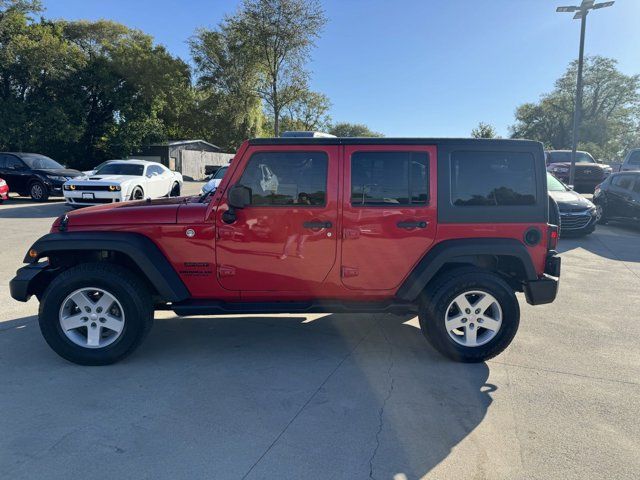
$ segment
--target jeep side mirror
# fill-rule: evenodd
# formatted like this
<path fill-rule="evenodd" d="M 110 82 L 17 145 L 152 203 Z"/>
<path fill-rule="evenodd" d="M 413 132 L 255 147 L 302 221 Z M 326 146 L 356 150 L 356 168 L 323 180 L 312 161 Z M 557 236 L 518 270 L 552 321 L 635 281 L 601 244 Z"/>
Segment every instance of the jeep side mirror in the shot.
<path fill-rule="evenodd" d="M 238 184 L 231 187 L 228 196 L 228 202 L 229 206 L 235 209 L 241 209 L 246 206 L 251 204 L 252 194 L 250 187 Z"/>
<path fill-rule="evenodd" d="M 230 188 L 228 195 L 228 201 L 229 209 L 222 214 L 222 219 L 225 223 L 230 224 L 234 223 L 237 219 L 236 214 L 236 209 L 242 209 L 246 206 L 251 204 L 251 200 L 252 192 L 250 188 L 243 185 L 237 184 Z"/>

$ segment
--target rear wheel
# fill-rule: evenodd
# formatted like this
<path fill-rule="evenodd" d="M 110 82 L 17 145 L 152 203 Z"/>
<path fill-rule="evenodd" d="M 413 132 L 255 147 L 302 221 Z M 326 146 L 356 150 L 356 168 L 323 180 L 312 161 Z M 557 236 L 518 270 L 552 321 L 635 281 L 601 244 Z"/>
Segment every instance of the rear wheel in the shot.
<path fill-rule="evenodd" d="M 170 192 L 170 197 L 179 197 L 180 195 L 180 186 L 178 182 L 174 183 Z"/>
<path fill-rule="evenodd" d="M 83 365 L 104 365 L 117 362 L 135 350 L 151 327 L 153 319 L 153 309 L 150 294 L 145 284 L 132 272 L 120 266 L 106 263 L 80 264 L 62 273 L 52 281 L 42 297 L 39 312 L 39 322 L 42 334 L 49 345 L 60 356 L 72 362 Z"/>
<path fill-rule="evenodd" d="M 31 197 L 34 201 L 43 202 L 47 200 L 49 196 L 48 191 L 46 187 L 41 181 L 35 181 L 30 184 L 29 193 Z"/>
<path fill-rule="evenodd" d="M 512 342 L 519 325 L 519 306 L 512 288 L 496 274 L 473 268 L 452 270 L 435 281 L 423 296 L 419 311 L 419 318 L 422 332 L 433 347 L 448 358 L 463 362 L 479 362 L 492 358 L 500 353 Z"/>

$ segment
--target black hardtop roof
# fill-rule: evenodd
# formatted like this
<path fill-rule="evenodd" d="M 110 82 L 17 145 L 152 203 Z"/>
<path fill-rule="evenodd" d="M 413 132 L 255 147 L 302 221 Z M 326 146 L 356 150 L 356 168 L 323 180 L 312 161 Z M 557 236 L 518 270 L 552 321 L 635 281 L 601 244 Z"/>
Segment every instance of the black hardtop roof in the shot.
<path fill-rule="evenodd" d="M 486 147 L 490 145 L 510 145 L 520 147 L 533 147 L 540 148 L 543 144 L 537 141 L 518 139 L 485 139 L 463 138 L 404 138 L 382 137 L 346 137 L 324 138 L 287 137 L 285 138 L 256 138 L 248 140 L 250 145 L 443 145 L 447 144 L 466 145 L 476 145 Z"/>

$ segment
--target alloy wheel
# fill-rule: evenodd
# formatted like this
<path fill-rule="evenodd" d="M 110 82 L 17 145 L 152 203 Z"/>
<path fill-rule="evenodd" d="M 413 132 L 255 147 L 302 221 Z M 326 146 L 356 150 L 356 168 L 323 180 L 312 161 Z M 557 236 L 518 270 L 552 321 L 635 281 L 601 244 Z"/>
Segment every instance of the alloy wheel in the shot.
<path fill-rule="evenodd" d="M 75 291 L 68 295 L 62 303 L 59 314 L 60 327 L 67 338 L 75 344 L 85 348 L 103 348 L 114 343 L 121 335 L 124 329 L 125 321 L 125 315 L 121 304 L 114 295 L 102 289 L 91 287 L 87 287 Z"/>
<path fill-rule="evenodd" d="M 501 306 L 494 296 L 484 291 L 472 290 L 463 293 L 454 298 L 447 308 L 444 321 L 446 330 L 452 340 L 465 347 L 477 347 L 485 344 L 492 340 L 500 330 L 503 315 Z"/>

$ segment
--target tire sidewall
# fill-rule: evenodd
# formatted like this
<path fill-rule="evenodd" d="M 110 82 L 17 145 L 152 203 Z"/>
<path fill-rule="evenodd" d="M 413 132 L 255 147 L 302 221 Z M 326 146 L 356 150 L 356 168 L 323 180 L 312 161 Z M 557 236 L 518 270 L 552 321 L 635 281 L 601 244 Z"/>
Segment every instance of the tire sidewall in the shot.
<path fill-rule="evenodd" d="M 518 329 L 520 312 L 517 299 L 511 288 L 501 279 L 495 275 L 483 273 L 471 273 L 452 278 L 440 287 L 433 298 L 425 298 L 420 307 L 420 323 L 425 336 L 436 349 L 448 357 L 457 361 L 468 362 L 478 362 L 486 360 L 495 356 L 501 352 L 511 343 Z M 499 331 L 489 342 L 477 347 L 466 347 L 455 342 L 450 336 L 446 328 L 445 321 L 447 311 L 452 301 L 465 291 L 483 291 L 492 295 L 498 302 L 502 311 L 502 323 Z"/>
<path fill-rule="evenodd" d="M 125 283 L 111 272 L 94 272 L 82 271 L 81 275 L 67 275 L 66 279 L 58 277 L 52 283 L 45 293 L 40 304 L 39 321 L 41 331 L 46 341 L 54 351 L 67 360 L 85 365 L 100 365 L 109 364 L 119 360 L 135 348 L 144 335 L 149 313 L 145 311 L 145 306 L 130 293 Z M 59 319 L 59 314 L 62 303 L 68 295 L 77 290 L 88 287 L 94 287 L 102 289 L 113 295 L 120 303 L 124 312 L 125 324 L 120 337 L 113 343 L 103 348 L 84 348 L 72 342 L 63 332 Z M 67 271 L 60 276 L 71 273 Z"/>

